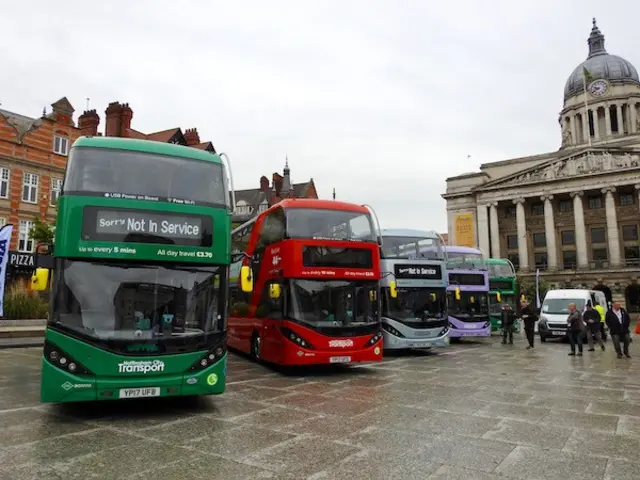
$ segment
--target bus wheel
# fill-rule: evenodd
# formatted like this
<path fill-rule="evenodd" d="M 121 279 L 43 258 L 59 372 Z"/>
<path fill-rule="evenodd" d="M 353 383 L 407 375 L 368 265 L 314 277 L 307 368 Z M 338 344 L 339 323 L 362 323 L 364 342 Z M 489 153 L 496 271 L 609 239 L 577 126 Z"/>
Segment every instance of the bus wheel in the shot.
<path fill-rule="evenodd" d="M 261 340 L 259 334 L 256 332 L 254 332 L 251 342 L 251 357 L 256 361 L 260 362 Z"/>

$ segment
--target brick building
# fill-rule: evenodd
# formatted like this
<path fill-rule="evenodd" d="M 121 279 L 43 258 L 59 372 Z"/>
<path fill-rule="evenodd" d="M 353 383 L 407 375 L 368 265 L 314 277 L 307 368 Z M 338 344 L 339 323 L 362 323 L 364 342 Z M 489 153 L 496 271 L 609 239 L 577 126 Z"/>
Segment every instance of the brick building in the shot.
<path fill-rule="evenodd" d="M 260 187 L 255 189 L 239 190 L 235 190 L 236 202 L 232 219 L 235 227 L 249 220 L 258 214 L 285 198 L 302 198 L 317 199 L 318 196 L 313 177 L 308 182 L 291 184 L 290 170 L 287 159 L 282 175 L 276 172 L 273 173 L 271 183 L 265 175 L 260 178 Z"/>

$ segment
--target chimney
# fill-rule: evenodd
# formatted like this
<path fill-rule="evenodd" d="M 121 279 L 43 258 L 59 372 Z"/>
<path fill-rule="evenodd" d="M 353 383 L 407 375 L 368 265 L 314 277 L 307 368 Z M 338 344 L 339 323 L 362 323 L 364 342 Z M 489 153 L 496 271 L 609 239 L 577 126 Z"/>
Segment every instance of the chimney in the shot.
<path fill-rule="evenodd" d="M 121 132 L 122 109 L 122 105 L 118 102 L 111 102 L 105 111 L 106 119 L 105 136 L 112 137 L 119 137 Z"/>
<path fill-rule="evenodd" d="M 202 142 L 200 142 L 200 140 L 199 135 L 196 128 L 191 128 L 193 129 L 186 129 L 183 136 L 188 146 L 192 146 L 197 145 Z"/>
<path fill-rule="evenodd" d="M 273 190 L 276 196 L 279 197 L 282 189 L 283 179 L 281 175 L 276 172 L 274 172 L 272 176 L 272 182 Z"/>
<path fill-rule="evenodd" d="M 133 112 L 128 103 L 124 103 L 122 106 L 121 116 L 120 135 L 122 137 L 128 137 L 130 136 L 129 132 L 131 127 L 131 123 L 133 115 Z"/>
<path fill-rule="evenodd" d="M 98 127 L 100 122 L 100 118 L 95 109 L 91 110 L 84 111 L 82 115 L 78 119 L 78 127 L 81 131 L 84 136 L 98 136 Z"/>
<path fill-rule="evenodd" d="M 260 190 L 266 193 L 269 189 L 269 181 L 267 177 L 266 176 L 262 176 L 260 179 Z"/>

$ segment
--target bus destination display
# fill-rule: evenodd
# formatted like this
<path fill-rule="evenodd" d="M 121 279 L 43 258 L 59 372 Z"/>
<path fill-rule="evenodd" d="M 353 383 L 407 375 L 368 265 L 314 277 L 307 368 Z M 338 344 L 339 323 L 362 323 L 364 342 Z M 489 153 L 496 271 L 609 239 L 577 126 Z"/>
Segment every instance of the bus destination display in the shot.
<path fill-rule="evenodd" d="M 204 215 L 163 213 L 145 210 L 119 209 L 92 207 L 85 207 L 83 218 L 83 229 L 82 236 L 83 240 L 101 240 L 140 243 L 155 243 L 206 247 L 211 246 L 212 237 L 212 218 Z"/>

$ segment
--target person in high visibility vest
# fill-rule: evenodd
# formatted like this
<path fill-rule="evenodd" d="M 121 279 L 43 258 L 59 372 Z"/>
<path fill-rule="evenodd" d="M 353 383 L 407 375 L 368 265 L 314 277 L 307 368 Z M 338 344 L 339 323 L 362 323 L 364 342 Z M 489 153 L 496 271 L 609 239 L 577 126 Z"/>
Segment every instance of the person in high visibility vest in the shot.
<path fill-rule="evenodd" d="M 600 334 L 603 341 L 606 339 L 605 326 L 605 311 L 603 307 L 599 304 L 594 305 L 594 310 L 596 310 L 600 316 Z"/>

